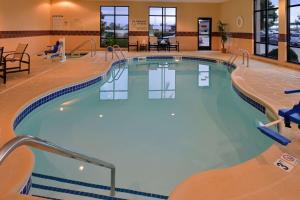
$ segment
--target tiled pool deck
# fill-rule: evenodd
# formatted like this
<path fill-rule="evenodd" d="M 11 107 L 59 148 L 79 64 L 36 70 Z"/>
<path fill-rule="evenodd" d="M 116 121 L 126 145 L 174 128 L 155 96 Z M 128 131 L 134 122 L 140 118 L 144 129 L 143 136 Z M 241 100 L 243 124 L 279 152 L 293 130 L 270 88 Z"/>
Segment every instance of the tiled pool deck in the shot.
<path fill-rule="evenodd" d="M 173 200 L 214 199 L 262 199 L 266 200 L 270 199 L 274 200 L 285 199 L 291 200 L 300 198 L 300 167 L 297 166 L 289 173 L 282 171 L 272 164 L 284 153 L 289 153 L 294 156 L 300 158 L 300 135 L 295 128 L 291 130 L 283 128 L 282 132 L 293 139 L 293 143 L 287 147 L 283 147 L 279 145 L 275 144 L 265 152 L 253 159 L 246 162 L 230 168 L 219 170 L 212 170 L 207 172 L 196 174 L 177 186 L 169 198 Z M 0 84 L 0 145 L 2 145 L 14 136 L 13 127 L 13 122 L 18 111 L 26 104 L 30 102 L 37 97 L 61 87 L 70 84 L 94 77 L 107 71 L 112 61 L 104 62 L 104 52 L 98 52 L 96 57 L 92 58 L 88 56 L 78 59 L 69 60 L 65 63 L 54 62 L 50 62 L 37 57 L 33 58 L 31 76 L 23 73 L 9 75 L 7 85 Z M 280 108 L 290 107 L 300 100 L 300 94 L 288 95 L 283 94 L 284 89 L 293 89 L 300 88 L 300 71 L 285 68 L 255 60 L 251 60 L 249 69 L 241 66 L 231 74 L 234 86 L 253 99 L 268 108 L 267 114 Z M 0 199 L 36 199 L 32 197 L 21 196 L 16 194 L 27 180 L 32 170 L 34 163 L 34 158 L 32 153 L 26 148 L 20 148 L 11 155 L 0 168 Z M 227 60 L 230 56 L 215 52 L 180 52 L 179 55 L 185 56 L 196 56 L 210 58 Z M 134 53 L 128 53 L 128 57 L 157 55 L 157 52 L 145 53 Z M 172 51 L 172 55 L 179 54 Z M 160 52 L 160 55 L 169 54 Z M 238 64 L 242 61 L 238 60 Z"/>

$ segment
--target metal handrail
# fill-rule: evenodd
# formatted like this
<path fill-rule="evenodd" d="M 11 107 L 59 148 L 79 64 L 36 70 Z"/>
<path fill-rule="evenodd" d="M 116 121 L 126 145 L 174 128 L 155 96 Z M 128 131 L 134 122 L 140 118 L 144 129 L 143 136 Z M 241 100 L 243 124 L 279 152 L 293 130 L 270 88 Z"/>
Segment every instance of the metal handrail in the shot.
<path fill-rule="evenodd" d="M 238 55 L 233 53 L 230 58 L 229 58 L 227 62 L 231 65 L 234 64 L 235 60 L 237 59 Z"/>
<path fill-rule="evenodd" d="M 28 135 L 24 135 L 20 136 L 17 136 L 6 143 L 0 150 L 0 166 L 4 161 L 13 151 L 19 147 L 24 146 L 28 146 L 44 151 L 66 157 L 92 164 L 102 167 L 107 168 L 111 170 L 111 196 L 115 196 L 115 181 L 116 169 L 114 165 L 110 163 L 91 157 L 81 154 L 72 151 L 58 146 L 42 139 Z"/>
<path fill-rule="evenodd" d="M 247 62 L 246 66 L 249 67 L 250 54 L 248 50 L 244 49 L 239 50 L 242 51 L 243 60 L 243 64 L 245 64 L 245 57 L 246 55 Z"/>
<path fill-rule="evenodd" d="M 93 39 L 88 39 L 90 40 L 86 40 L 78 45 L 72 50 L 71 49 L 70 54 L 72 54 L 80 48 L 84 46 L 85 44 L 90 43 L 91 47 L 90 53 L 91 51 L 91 57 L 95 56 L 96 54 L 96 41 Z"/>
<path fill-rule="evenodd" d="M 246 68 L 247 67 L 249 67 L 250 53 L 249 54 L 248 50 L 244 49 L 239 49 L 238 53 L 232 53 L 230 57 L 227 62 L 231 65 L 234 64 L 234 63 L 238 57 L 240 52 L 242 53 L 242 64 L 245 64 L 245 56 L 247 60 Z"/>
<path fill-rule="evenodd" d="M 113 48 L 116 55 L 117 55 L 117 52 L 118 50 L 121 54 L 123 59 L 126 59 L 125 55 L 123 51 L 120 47 L 119 45 L 114 45 Z M 117 56 L 118 58 L 119 59 L 120 59 L 119 56 Z"/>

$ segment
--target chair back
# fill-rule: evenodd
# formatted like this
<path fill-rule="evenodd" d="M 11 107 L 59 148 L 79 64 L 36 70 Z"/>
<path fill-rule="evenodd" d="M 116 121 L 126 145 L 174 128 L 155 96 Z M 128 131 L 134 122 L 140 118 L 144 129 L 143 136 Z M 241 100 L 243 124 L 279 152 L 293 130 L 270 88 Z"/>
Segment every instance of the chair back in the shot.
<path fill-rule="evenodd" d="M 3 56 L 4 48 L 5 47 L 0 47 L 0 66 L 2 63 Z"/>
<path fill-rule="evenodd" d="M 58 40 L 53 47 L 53 52 L 56 53 L 60 50 L 61 44 Z"/>
<path fill-rule="evenodd" d="M 176 44 L 177 42 L 177 38 L 175 37 L 170 37 L 169 39 L 169 43 L 172 44 Z"/>
<path fill-rule="evenodd" d="M 152 44 L 157 44 L 158 42 L 158 38 L 153 36 L 150 36 L 149 39 L 149 43 Z"/>
<path fill-rule="evenodd" d="M 24 54 L 28 46 L 28 44 L 25 44 L 19 43 L 13 56 L 14 59 L 17 60 L 22 60 Z"/>

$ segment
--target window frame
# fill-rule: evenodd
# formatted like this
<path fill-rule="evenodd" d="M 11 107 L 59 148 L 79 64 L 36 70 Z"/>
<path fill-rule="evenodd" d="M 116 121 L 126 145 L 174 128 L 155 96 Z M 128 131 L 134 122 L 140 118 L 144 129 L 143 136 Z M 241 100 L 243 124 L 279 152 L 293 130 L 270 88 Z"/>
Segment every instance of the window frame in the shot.
<path fill-rule="evenodd" d="M 102 26 L 101 28 L 102 20 L 102 16 L 113 16 L 114 20 L 114 26 L 113 35 L 114 35 L 113 39 L 116 40 L 118 39 L 125 40 L 129 41 L 130 23 L 129 25 L 130 11 L 130 6 L 117 6 L 104 5 L 100 6 L 100 47 L 107 47 L 107 45 L 102 45 L 102 40 L 109 39 L 105 37 L 102 37 Z M 116 17 L 118 17 L 119 16 L 127 16 L 128 18 L 128 23 L 127 21 L 128 27 L 128 36 L 124 38 L 122 37 L 116 37 Z M 102 14 L 102 8 L 104 7 L 113 7 L 114 9 L 114 14 Z M 116 14 L 116 8 L 128 8 L 128 14 Z"/>
<path fill-rule="evenodd" d="M 278 11 L 279 13 L 279 0 L 278 1 L 278 6 L 273 8 L 269 8 L 268 4 L 268 0 L 265 0 L 265 8 L 256 10 L 256 2 L 259 0 L 254 0 L 253 3 L 253 18 L 254 36 L 254 54 L 257 56 L 263 57 L 271 59 L 278 60 L 278 55 L 277 58 L 271 57 L 269 55 L 269 46 L 277 46 L 278 51 L 279 39 L 279 32 L 278 33 L 278 40 L 277 44 L 271 43 L 270 44 L 269 37 L 269 30 L 268 21 L 269 17 L 268 12 L 271 11 Z M 257 42 L 257 38 L 256 21 L 257 16 L 255 15 L 258 13 L 263 13 L 265 16 L 264 29 L 265 27 L 265 37 L 264 35 L 265 42 Z M 264 47 L 265 53 L 263 54 L 258 54 L 257 51 L 257 46 L 258 44 L 262 44 L 265 45 L 265 49 Z M 278 16 L 278 23 L 279 21 L 279 14 Z M 279 30 L 279 28 L 278 26 L 278 32 Z"/>
<path fill-rule="evenodd" d="M 150 28 L 151 24 L 150 23 L 150 17 L 161 17 L 162 21 L 162 28 L 161 32 L 162 34 L 160 38 L 158 39 L 166 39 L 164 35 L 165 32 L 164 27 L 164 18 L 167 17 L 175 17 L 175 36 L 176 38 L 177 30 L 177 7 L 175 6 L 171 7 L 159 6 L 149 6 L 148 9 L 148 18 L 149 22 L 148 27 L 148 36 L 151 37 L 150 32 Z M 162 12 L 161 15 L 151 15 L 150 10 L 152 8 L 161 8 Z M 167 15 L 165 14 L 164 16 L 164 9 L 166 9 L 167 8 L 175 8 L 175 15 Z"/>
<path fill-rule="evenodd" d="M 295 48 L 300 49 L 300 46 L 294 46 L 290 44 L 290 28 L 291 22 L 290 20 L 291 8 L 295 7 L 299 7 L 300 9 L 300 1 L 298 4 L 290 5 L 290 1 L 292 0 L 287 0 L 286 3 L 286 7 L 287 13 L 286 18 L 287 16 L 286 22 L 287 22 L 286 26 L 287 24 L 287 34 L 286 38 L 287 46 L 286 50 L 287 52 L 287 62 L 300 65 L 300 61 L 300 60 L 299 61 L 299 62 L 295 62 L 290 59 L 290 50 L 291 48 Z M 300 57 L 298 57 L 299 60 L 300 58 Z"/>

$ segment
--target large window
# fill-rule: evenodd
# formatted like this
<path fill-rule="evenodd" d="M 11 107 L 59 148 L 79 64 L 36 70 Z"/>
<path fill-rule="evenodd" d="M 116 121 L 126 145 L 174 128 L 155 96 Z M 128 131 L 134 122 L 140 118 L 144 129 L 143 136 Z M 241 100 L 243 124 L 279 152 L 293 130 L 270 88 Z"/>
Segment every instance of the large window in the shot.
<path fill-rule="evenodd" d="M 279 28 L 279 23 L 278 6 L 279 0 L 254 0 L 254 27 L 255 37 L 254 35 L 255 48 L 254 50 L 256 55 L 262 56 L 270 58 L 277 59 L 278 57 L 278 50 Z"/>
<path fill-rule="evenodd" d="M 101 47 L 111 46 L 115 44 L 117 44 L 121 46 L 122 47 L 127 47 L 128 43 L 129 22 L 129 7 L 112 7 L 102 6 L 100 9 L 100 21 Z"/>
<path fill-rule="evenodd" d="M 149 12 L 149 36 L 154 36 L 160 38 L 165 38 L 172 37 L 176 35 L 176 8 L 156 7 L 150 7 Z"/>
<path fill-rule="evenodd" d="M 288 61 L 291 62 L 300 64 L 300 0 L 289 0 L 288 3 L 288 35 L 287 39 L 288 45 L 287 53 L 288 57 Z"/>

